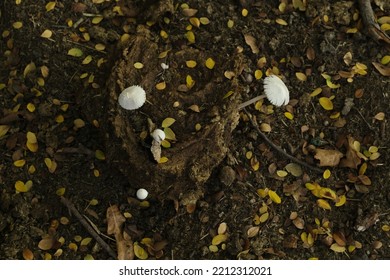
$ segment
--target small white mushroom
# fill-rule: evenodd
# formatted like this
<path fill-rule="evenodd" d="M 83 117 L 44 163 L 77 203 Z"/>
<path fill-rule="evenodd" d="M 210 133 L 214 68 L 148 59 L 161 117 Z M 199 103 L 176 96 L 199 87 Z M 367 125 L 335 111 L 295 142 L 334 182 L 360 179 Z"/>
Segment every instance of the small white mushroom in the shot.
<path fill-rule="evenodd" d="M 274 105 L 277 106 L 287 105 L 289 102 L 289 91 L 285 84 L 279 77 L 275 75 L 271 75 L 271 76 L 265 78 L 264 81 L 264 88 L 265 94 L 270 102 Z"/>
<path fill-rule="evenodd" d="M 127 110 L 134 110 L 139 108 L 145 103 L 146 99 L 146 94 L 145 90 L 141 87 L 137 85 L 135 85 L 127 88 L 122 91 L 118 98 L 118 102 L 120 106 Z"/>
<path fill-rule="evenodd" d="M 155 129 L 151 134 L 151 135 L 156 142 L 161 143 L 165 138 L 165 134 L 163 130 L 159 129 Z"/>
<path fill-rule="evenodd" d="M 241 109 L 262 99 L 266 97 L 273 105 L 278 106 L 287 105 L 289 102 L 289 91 L 284 83 L 278 76 L 274 75 L 270 75 L 264 79 L 264 90 L 265 94 L 257 96 L 247 101 L 240 104 L 237 108 Z"/>
<path fill-rule="evenodd" d="M 148 191 L 146 189 L 140 188 L 142 189 L 138 189 L 136 193 L 137 198 L 140 200 L 144 200 L 146 199 L 148 195 Z"/>

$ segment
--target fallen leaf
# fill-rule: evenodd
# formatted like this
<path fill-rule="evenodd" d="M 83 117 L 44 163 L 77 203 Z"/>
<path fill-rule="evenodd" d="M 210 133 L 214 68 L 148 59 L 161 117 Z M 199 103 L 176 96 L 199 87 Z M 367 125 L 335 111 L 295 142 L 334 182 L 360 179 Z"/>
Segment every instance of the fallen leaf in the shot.
<path fill-rule="evenodd" d="M 121 228 L 123 224 L 126 220 L 126 218 L 121 214 L 117 205 L 113 205 L 108 208 L 106 213 L 107 223 L 107 233 L 108 235 L 112 235 L 117 234 L 122 232 Z"/>
<path fill-rule="evenodd" d="M 322 166 L 329 166 L 331 167 L 336 166 L 339 164 L 340 160 L 343 156 L 343 153 L 340 152 L 336 150 L 330 150 L 317 148 L 315 151 L 315 153 L 316 153 L 314 157 L 320 161 L 319 165 Z"/>
<path fill-rule="evenodd" d="M 257 47 L 256 40 L 253 36 L 248 34 L 244 34 L 244 38 L 247 45 L 249 45 L 253 53 L 255 54 L 259 53 L 259 48 Z"/>
<path fill-rule="evenodd" d="M 251 227 L 247 230 L 247 234 L 248 238 L 251 238 L 255 236 L 259 233 L 260 227 L 258 226 L 253 226 L 255 227 Z"/>
<path fill-rule="evenodd" d="M 340 167 L 347 167 L 355 169 L 357 169 L 361 162 L 361 159 L 358 155 L 355 145 L 354 145 L 356 141 L 354 139 L 351 135 L 347 137 L 348 141 L 347 151 L 345 156 L 346 157 L 342 159 L 340 163 Z"/>
<path fill-rule="evenodd" d="M 227 239 L 227 235 L 223 234 L 219 234 L 215 236 L 214 236 L 212 240 L 212 245 L 218 245 L 226 241 Z"/>
<path fill-rule="evenodd" d="M 388 67 L 376 62 L 372 62 L 372 63 L 374 66 L 378 71 L 378 72 L 384 76 L 390 76 L 390 67 Z"/>
<path fill-rule="evenodd" d="M 339 244 L 335 243 L 331 245 L 330 249 L 334 251 L 334 252 L 341 253 L 345 252 L 346 248 L 346 247 L 338 245 Z"/>
<path fill-rule="evenodd" d="M 269 189 L 268 194 L 272 201 L 278 204 L 282 203 L 281 202 L 281 199 L 277 193 L 271 190 L 270 191 Z"/>
<path fill-rule="evenodd" d="M 81 57 L 83 54 L 82 50 L 78 48 L 72 48 L 68 51 L 68 55 L 75 57 Z"/>

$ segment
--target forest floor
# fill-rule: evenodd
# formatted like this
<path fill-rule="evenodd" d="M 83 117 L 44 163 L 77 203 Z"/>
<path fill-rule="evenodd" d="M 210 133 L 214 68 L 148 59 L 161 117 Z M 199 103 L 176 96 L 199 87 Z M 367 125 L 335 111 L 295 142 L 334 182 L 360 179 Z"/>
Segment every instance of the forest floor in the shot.
<path fill-rule="evenodd" d="M 55 1 L 4 0 L 0 5 L 0 155 L 0 259 L 110 259 L 114 257 L 93 238 L 80 221 L 60 200 L 64 196 L 98 231 L 103 240 L 115 251 L 119 242 L 107 232 L 107 209 L 114 205 L 125 218 L 123 229 L 130 241 L 137 259 L 390 259 L 390 168 L 386 165 L 390 160 L 390 129 L 388 123 L 390 96 L 389 69 L 390 51 L 365 35 L 357 4 L 352 1 L 250 1 L 173 1 L 174 12 L 162 14 L 148 6 L 152 1 L 79 0 Z M 169 199 L 151 197 L 142 203 L 134 196 L 138 188 L 119 171 L 113 158 L 106 157 L 107 145 L 99 112 L 91 115 L 107 97 L 106 84 L 112 68 L 126 44 L 140 29 L 148 29 L 159 46 L 175 45 L 176 49 L 189 45 L 207 53 L 217 65 L 234 53 L 240 53 L 244 59 L 238 81 L 245 90 L 239 97 L 243 102 L 263 92 L 263 78 L 273 73 L 282 77 L 290 91 L 290 102 L 286 106 L 274 107 L 266 100 L 249 106 L 240 113 L 240 120 L 232 135 L 227 156 L 213 172 L 205 185 L 205 192 L 193 208 L 181 206 Z M 390 24 L 390 8 L 373 5 L 373 10 L 383 30 L 387 30 Z M 302 167 L 268 145 L 256 129 L 257 125 L 262 132 L 285 152 L 315 168 Z M 216 74 L 227 81 L 232 78 L 231 68 Z M 213 92 L 225 102 L 235 94 L 226 92 Z M 197 78 L 195 83 L 201 87 L 203 79 Z M 184 68 L 183 81 L 189 71 Z M 255 116 L 257 124 L 249 122 Z"/>

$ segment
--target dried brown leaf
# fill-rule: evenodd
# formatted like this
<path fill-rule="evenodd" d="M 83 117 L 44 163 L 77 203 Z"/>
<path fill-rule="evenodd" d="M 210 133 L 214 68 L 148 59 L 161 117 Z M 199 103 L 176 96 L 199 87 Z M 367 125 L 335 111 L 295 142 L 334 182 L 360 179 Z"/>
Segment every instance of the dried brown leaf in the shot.
<path fill-rule="evenodd" d="M 116 234 L 121 234 L 121 228 L 123 224 L 126 220 L 126 218 L 121 214 L 117 205 L 111 205 L 107 210 L 106 216 L 107 220 L 107 234 L 111 235 Z"/>
<path fill-rule="evenodd" d="M 386 76 L 390 76 L 390 67 L 386 66 L 383 65 L 377 62 L 372 62 L 372 63 L 374 66 L 378 71 L 381 75 Z"/>
<path fill-rule="evenodd" d="M 354 139 L 352 136 L 348 136 L 348 144 L 347 148 L 346 157 L 342 159 L 340 163 L 340 167 L 346 167 L 355 169 L 359 166 L 361 162 L 361 158 L 359 157 L 355 148 L 354 145 L 355 140 Z"/>
<path fill-rule="evenodd" d="M 314 157 L 319 160 L 320 160 L 320 166 L 336 166 L 339 164 L 340 160 L 343 156 L 344 155 L 340 152 L 336 150 L 330 150 L 317 148 L 315 151 L 316 153 Z"/>
<path fill-rule="evenodd" d="M 253 53 L 257 54 L 258 52 L 259 54 L 259 48 L 257 47 L 256 40 L 253 36 L 248 34 L 244 34 L 244 38 L 247 45 L 249 45 Z"/>

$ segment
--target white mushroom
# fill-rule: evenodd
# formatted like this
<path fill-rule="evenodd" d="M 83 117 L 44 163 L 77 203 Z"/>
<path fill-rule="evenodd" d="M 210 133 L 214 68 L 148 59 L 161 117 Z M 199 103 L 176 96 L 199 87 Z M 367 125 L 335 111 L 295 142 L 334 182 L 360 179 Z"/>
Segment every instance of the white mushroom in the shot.
<path fill-rule="evenodd" d="M 155 129 L 151 134 L 151 135 L 156 142 L 161 143 L 165 138 L 165 134 L 163 130 L 159 129 Z"/>
<path fill-rule="evenodd" d="M 148 191 L 146 189 L 140 188 L 142 189 L 138 189 L 136 193 L 137 198 L 140 200 L 144 200 L 146 199 L 148 195 Z"/>
<path fill-rule="evenodd" d="M 127 110 L 134 110 L 139 108 L 145 103 L 146 99 L 146 94 L 145 90 L 141 87 L 137 85 L 135 85 L 127 88 L 122 91 L 118 98 L 118 102 L 120 106 Z"/>
<path fill-rule="evenodd" d="M 273 105 L 278 106 L 287 105 L 289 102 L 289 91 L 284 83 L 278 76 L 274 75 L 270 75 L 264 79 L 264 90 L 265 94 L 255 97 L 239 105 L 238 108 L 241 109 L 249 105 L 254 103 L 263 98 L 267 97 L 268 99 Z"/>

